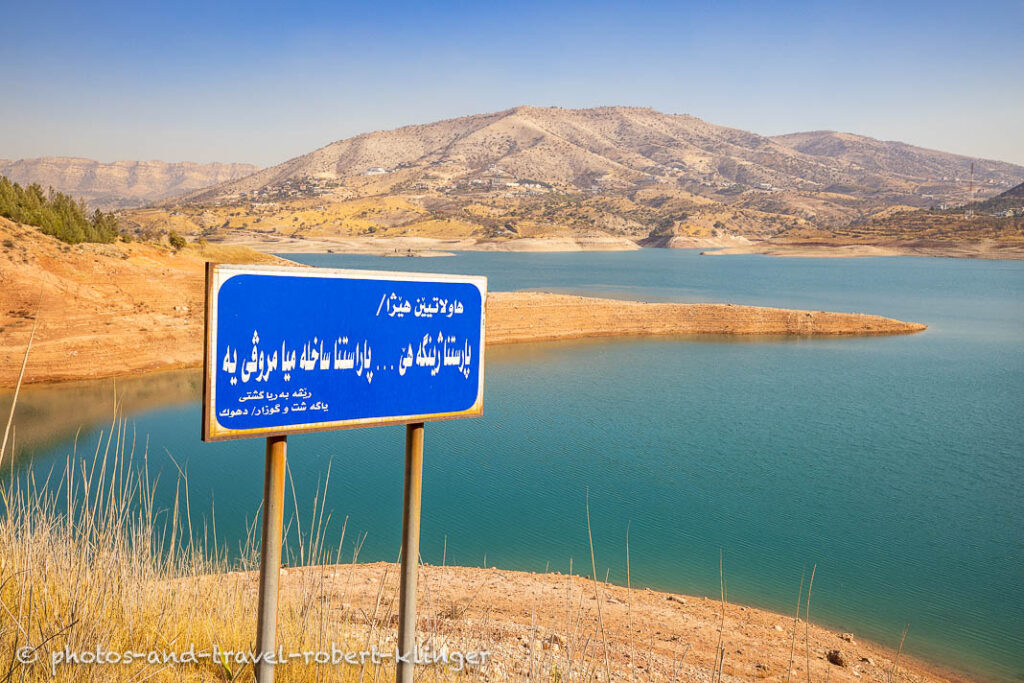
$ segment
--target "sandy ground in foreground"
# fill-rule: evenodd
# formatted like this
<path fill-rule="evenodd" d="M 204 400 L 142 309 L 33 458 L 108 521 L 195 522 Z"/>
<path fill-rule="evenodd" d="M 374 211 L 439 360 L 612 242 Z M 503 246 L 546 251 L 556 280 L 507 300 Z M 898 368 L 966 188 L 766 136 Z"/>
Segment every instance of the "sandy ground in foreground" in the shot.
<path fill-rule="evenodd" d="M 891 647 L 862 642 L 855 634 L 841 633 L 763 610 L 726 603 L 724 610 L 720 596 L 692 597 L 594 582 L 585 577 L 479 568 L 423 566 L 420 572 L 418 599 L 418 643 L 438 651 L 481 650 L 490 652 L 490 663 L 476 672 L 485 680 L 606 680 L 605 646 L 607 642 L 607 668 L 613 680 L 660 681 L 711 681 L 717 653 L 721 653 L 722 681 L 787 681 L 791 663 L 793 681 L 810 680 L 821 681 L 890 681 L 901 633 L 893 633 Z M 398 567 L 392 564 L 333 565 L 283 570 L 281 608 L 315 601 L 330 606 L 352 638 L 394 648 L 398 597 Z M 900 654 L 896 680 L 908 682 L 969 680 Z M 249 581 L 255 592 L 255 575 L 234 575 Z"/>
<path fill-rule="evenodd" d="M 39 322 L 24 379 L 29 383 L 106 377 L 201 365 L 205 261 L 283 263 L 279 258 L 237 247 L 188 248 L 179 252 L 143 244 L 65 245 L 32 229 L 0 222 L 0 241 L 9 236 L 14 246 L 0 249 L 0 386 L 15 385 L 37 311 Z M 664 304 L 620 301 L 531 292 L 494 292 L 487 297 L 487 343 L 508 343 L 603 336 L 693 334 L 824 336 L 898 334 L 922 331 L 926 326 L 869 315 L 804 311 L 719 304 Z"/>

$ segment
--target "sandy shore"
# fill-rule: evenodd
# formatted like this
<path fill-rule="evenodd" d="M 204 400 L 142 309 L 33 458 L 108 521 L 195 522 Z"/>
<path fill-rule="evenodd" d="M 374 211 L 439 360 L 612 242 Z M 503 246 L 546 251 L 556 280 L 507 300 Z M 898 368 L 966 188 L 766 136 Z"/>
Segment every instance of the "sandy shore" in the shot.
<path fill-rule="evenodd" d="M 419 237 L 295 238 L 240 232 L 226 236 L 221 244 L 240 246 L 270 254 L 305 253 L 339 253 L 402 257 L 427 257 L 450 256 L 459 251 L 548 252 L 611 251 L 630 251 L 642 248 L 631 239 L 605 235 L 559 236 L 508 239 L 442 238 Z M 917 256 L 1006 260 L 1024 260 L 1024 243 L 989 240 L 966 240 L 946 242 L 933 240 L 892 240 L 875 243 L 846 243 L 839 241 L 806 241 L 756 240 L 741 236 L 697 237 L 675 236 L 649 246 L 677 249 L 701 249 L 703 255 L 725 255 L 758 254 L 783 257 L 822 258 L 851 258 L 893 256 Z"/>
<path fill-rule="evenodd" d="M 225 237 L 219 244 L 242 246 L 266 253 L 284 254 L 291 253 L 339 253 L 402 257 L 426 257 L 449 256 L 458 251 L 551 252 L 608 251 L 631 251 L 642 248 L 630 239 L 603 235 L 558 236 L 539 238 L 496 239 L 409 237 L 321 237 L 299 238 L 240 232 Z"/>
<path fill-rule="evenodd" d="M 730 335 L 861 336 L 903 334 L 923 331 L 927 326 L 872 315 L 806 311 L 721 304 L 665 304 L 601 299 L 532 292 L 495 292 L 488 295 L 486 336 L 488 344 L 577 339 L 593 337 L 660 335 Z M 116 303 L 102 294 L 92 294 L 87 301 L 79 295 L 55 302 L 59 297 L 44 297 L 40 310 L 40 322 L 24 378 L 26 383 L 91 379 L 202 365 L 202 277 L 194 272 L 192 277 L 177 277 L 169 294 L 140 301 L 138 288 L 133 299 Z M 28 317 L 3 319 L 4 334 L 0 339 L 0 387 L 15 385 L 32 324 Z"/>
<path fill-rule="evenodd" d="M 836 258 L 903 256 L 965 258 L 1003 260 L 1024 260 L 1024 246 L 1015 243 L 997 242 L 992 240 L 962 241 L 952 243 L 901 241 L 894 241 L 876 244 L 813 243 L 760 241 L 747 244 L 720 245 L 716 244 L 702 245 L 682 243 L 677 246 L 683 248 L 705 247 L 704 255 L 760 254 L 781 257 Z"/>
<path fill-rule="evenodd" d="M 895 320 L 879 316 L 854 313 L 821 312 L 724 304 L 693 304 L 649 303 L 531 292 L 495 293 L 489 295 L 487 314 L 487 342 L 493 344 L 615 336 L 672 335 L 772 335 L 795 336 L 864 336 L 914 333 L 925 330 L 926 325 Z"/>
<path fill-rule="evenodd" d="M 489 663 L 478 671 L 482 680 L 605 680 L 605 641 L 612 680 L 663 681 L 710 681 L 721 641 L 723 681 L 787 681 L 791 663 L 793 681 L 889 681 L 901 633 L 893 633 L 892 643 L 885 646 L 864 642 L 855 634 L 834 631 L 768 611 L 727 603 L 724 608 L 719 596 L 693 597 L 593 582 L 586 577 L 478 568 L 423 566 L 420 573 L 418 611 L 419 643 L 443 651 L 482 650 L 490 653 Z M 281 609 L 313 600 L 331 605 L 341 628 L 354 640 L 394 648 L 397 604 L 397 565 L 380 564 L 336 565 L 283 570 Z M 902 653 L 898 662 L 898 680 L 906 682 L 960 681 L 969 679 L 916 660 Z M 255 593 L 255 574 L 232 576 L 248 582 Z"/>
<path fill-rule="evenodd" d="M 280 259 L 236 247 L 189 248 L 177 253 L 143 244 L 65 245 L 30 229 L 0 222 L 0 239 L 9 234 L 16 247 L 0 250 L 0 387 L 15 385 L 36 310 L 40 321 L 24 379 L 28 383 L 100 378 L 162 369 L 192 367 L 201 364 L 204 266 L 205 260 L 276 262 Z M 652 304 L 529 292 L 510 293 L 494 292 L 487 298 L 487 343 L 502 343 L 629 335 L 785 335 L 818 336 L 902 334 L 922 331 L 926 326 L 869 315 L 804 311 L 719 304 Z"/>

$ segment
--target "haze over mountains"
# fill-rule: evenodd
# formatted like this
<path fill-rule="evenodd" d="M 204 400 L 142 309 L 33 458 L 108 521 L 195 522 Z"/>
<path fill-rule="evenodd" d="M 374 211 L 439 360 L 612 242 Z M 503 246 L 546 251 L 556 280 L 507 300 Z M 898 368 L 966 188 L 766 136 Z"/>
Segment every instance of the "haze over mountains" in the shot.
<path fill-rule="evenodd" d="M 23 185 L 37 183 L 45 188 L 52 188 L 83 200 L 91 207 L 105 210 L 140 206 L 169 197 L 245 176 L 259 169 L 254 164 L 216 163 L 201 164 L 189 162 L 170 163 L 159 161 L 121 161 L 106 163 L 81 158 L 49 157 L 31 159 L 9 160 L 0 159 L 0 174 Z"/>

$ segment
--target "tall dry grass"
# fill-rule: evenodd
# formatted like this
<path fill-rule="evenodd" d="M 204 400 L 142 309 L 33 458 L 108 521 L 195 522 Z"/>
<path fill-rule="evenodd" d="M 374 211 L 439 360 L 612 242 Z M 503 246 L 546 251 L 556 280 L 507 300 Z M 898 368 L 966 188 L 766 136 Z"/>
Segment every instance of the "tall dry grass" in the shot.
<path fill-rule="evenodd" d="M 173 503 L 165 510 L 155 506 L 157 477 L 150 475 L 146 451 L 140 453 L 124 419 L 116 419 L 90 454 L 73 453 L 63 470 L 39 478 L 30 471 L 22 477 L 11 477 L 0 491 L 0 681 L 213 681 L 252 680 L 251 666 L 199 657 L 196 663 L 66 664 L 51 671 L 52 656 L 68 652 L 151 652 L 188 653 L 193 646 L 197 652 L 216 644 L 225 650 L 251 652 L 255 628 L 259 534 L 254 521 L 236 554 L 217 540 L 214 509 L 211 523 L 194 523 L 187 474 L 179 468 L 175 481 L 161 483 L 174 487 Z M 303 572 L 290 585 L 290 599 L 281 601 L 279 641 L 291 651 L 318 651 L 335 647 L 358 649 L 367 643 L 366 634 L 344 618 L 337 594 L 322 590 L 323 572 Z M 325 508 L 326 481 L 304 520 L 297 499 L 285 537 L 290 549 L 286 562 L 324 565 L 339 561 L 340 545 L 329 549 L 322 543 L 332 522 Z M 362 680 L 387 679 L 385 667 L 332 667 L 299 662 L 276 667 L 281 681 Z"/>
<path fill-rule="evenodd" d="M 0 681 L 109 681 L 129 683 L 176 681 L 252 681 L 252 665 L 202 656 L 214 643 L 225 651 L 250 653 L 254 649 L 260 533 L 257 513 L 236 550 L 217 535 L 215 507 L 203 511 L 190 493 L 188 473 L 172 459 L 171 477 L 163 481 L 150 470 L 148 454 L 123 418 L 118 417 L 87 452 L 73 451 L 63 468 L 40 475 L 31 467 L 16 475 L 12 469 L 0 489 Z M 425 570 L 441 582 L 420 581 L 419 643 L 438 653 L 475 650 L 493 653 L 490 664 L 482 667 L 428 666 L 417 668 L 417 681 L 480 680 L 606 680 L 626 674 L 609 670 L 608 639 L 601 617 L 593 613 L 591 598 L 602 602 L 609 585 L 592 577 L 566 576 L 564 618 L 550 621 L 542 604 L 531 605 L 531 626 L 521 634 L 509 634 L 507 625 L 492 623 L 488 606 L 471 597 L 452 598 L 443 593 L 445 566 Z M 352 583 L 362 539 L 350 543 L 351 556 L 342 557 L 347 520 L 334 520 L 327 508 L 330 469 L 311 500 L 299 500 L 289 476 L 290 508 L 285 527 L 285 564 L 289 567 L 279 603 L 278 644 L 288 652 L 394 650 L 397 615 L 397 571 L 386 565 L 370 589 L 376 597 L 364 608 L 367 587 Z M 385 662 L 333 665 L 295 661 L 276 667 L 277 681 L 385 681 L 393 679 L 394 665 Z M 106 653 L 145 653 L 129 664 L 63 663 L 66 653 L 90 653 L 99 649 Z M 198 655 L 195 662 L 147 661 L 150 652 Z M 158 506 L 157 488 L 175 491 L 168 506 Z M 636 653 L 636 661 L 653 661 L 654 653 Z M 326 544 L 340 528 L 341 542 Z"/>

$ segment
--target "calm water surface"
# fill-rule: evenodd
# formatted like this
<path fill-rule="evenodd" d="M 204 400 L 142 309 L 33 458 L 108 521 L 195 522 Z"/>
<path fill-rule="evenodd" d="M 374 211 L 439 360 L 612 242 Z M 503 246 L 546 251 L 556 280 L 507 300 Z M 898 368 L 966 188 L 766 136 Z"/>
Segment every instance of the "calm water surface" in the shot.
<path fill-rule="evenodd" d="M 633 583 L 700 595 L 717 595 L 719 549 L 723 550 L 729 600 L 791 613 L 803 573 L 817 564 L 811 618 L 896 648 L 904 625 L 910 623 L 906 651 L 995 679 L 1020 680 L 1024 667 L 1024 263 L 941 259 L 782 259 L 756 256 L 702 257 L 691 251 L 647 250 L 626 253 L 480 254 L 418 260 L 334 255 L 295 255 L 294 260 L 321 266 L 486 274 L 492 290 L 532 289 L 662 301 L 721 302 L 874 313 L 930 324 L 927 333 L 904 337 L 808 340 L 701 338 L 622 339 L 490 347 L 484 418 L 428 425 L 421 547 L 425 562 L 440 563 L 447 538 L 447 562 L 535 570 L 589 567 L 585 507 L 588 491 L 599 572 L 624 583 L 627 525 Z M 188 469 L 193 511 L 216 504 L 218 536 L 236 545 L 261 499 L 263 453 L 260 441 L 200 444 L 197 374 L 165 373 L 120 384 L 141 441 L 148 436 L 151 467 L 173 476 L 167 453 Z M 348 515 L 347 557 L 357 536 L 366 533 L 359 560 L 395 560 L 399 550 L 403 428 L 389 427 L 290 438 L 289 457 L 297 495 L 305 511 L 331 463 L 329 502 L 337 521 Z M 83 427 L 78 444 L 95 444 L 97 431 L 109 417 L 110 383 L 27 390 L 19 407 L 22 471 L 47 469 L 66 460 L 76 428 Z"/>

